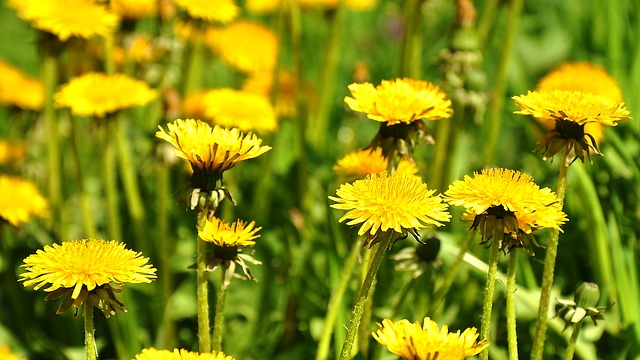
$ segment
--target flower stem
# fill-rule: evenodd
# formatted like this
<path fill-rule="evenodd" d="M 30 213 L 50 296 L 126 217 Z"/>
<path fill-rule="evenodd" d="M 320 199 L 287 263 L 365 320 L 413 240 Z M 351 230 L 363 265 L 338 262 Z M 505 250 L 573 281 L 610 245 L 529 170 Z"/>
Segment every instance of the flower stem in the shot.
<path fill-rule="evenodd" d="M 500 243 L 502 242 L 504 234 L 503 229 L 503 219 L 496 219 L 496 224 L 494 230 L 494 237 L 492 241 L 488 266 L 487 279 L 485 290 L 481 327 L 480 339 L 489 339 L 491 322 L 491 317 L 495 284 L 495 280 L 497 269 L 499 251 Z M 487 360 L 489 357 L 488 347 L 480 355 L 480 360 Z"/>
<path fill-rule="evenodd" d="M 103 172 L 105 184 L 105 196 L 107 204 L 107 225 L 108 237 L 115 240 L 122 241 L 121 227 L 116 174 L 116 159 L 112 133 L 114 131 L 112 122 L 113 118 L 106 118 L 103 124 Z"/>
<path fill-rule="evenodd" d="M 424 0 L 409 0 L 406 8 L 407 26 L 405 36 L 401 69 L 400 73 L 404 76 L 415 78 L 421 78 L 422 56 L 422 32 L 420 29 L 422 14 L 422 10 L 421 10 Z"/>
<path fill-rule="evenodd" d="M 518 358 L 517 336 L 516 325 L 516 306 L 515 302 L 516 282 L 516 272 L 517 256 L 516 249 L 512 249 L 509 253 L 506 297 L 507 326 L 508 346 L 508 350 L 509 360 L 517 360 Z"/>
<path fill-rule="evenodd" d="M 89 304 L 88 301 L 83 304 L 84 329 L 85 343 L 85 352 L 87 360 L 97 360 L 97 350 L 95 340 L 95 332 L 93 318 L 93 305 Z"/>
<path fill-rule="evenodd" d="M 207 352 L 211 352 L 210 322 L 209 315 L 208 290 L 208 280 L 206 268 L 206 242 L 197 237 L 197 266 L 196 271 L 197 275 L 197 312 L 198 332 L 199 352 L 203 353 Z"/>
<path fill-rule="evenodd" d="M 538 314 L 536 324 L 537 324 L 533 342 L 531 360 L 541 360 L 543 353 L 546 334 L 548 313 L 549 308 L 551 288 L 553 283 L 555 266 L 559 236 L 559 230 L 555 228 L 551 228 L 546 253 L 542 280 Z M 556 193 L 561 206 L 563 206 L 566 187 L 566 180 L 568 165 L 564 160 L 568 154 L 568 147 L 566 147 L 560 162 L 558 181 Z"/>
<path fill-rule="evenodd" d="M 352 277 L 353 270 L 357 262 L 358 255 L 363 242 L 359 240 L 353 243 L 354 244 L 345 262 L 341 277 L 337 286 L 330 299 L 327 314 L 325 318 L 324 326 L 316 355 L 316 360 L 324 360 L 328 359 L 331 339 L 335 322 L 337 318 L 342 301 L 349 282 Z"/>
<path fill-rule="evenodd" d="M 580 321 L 574 325 L 573 331 L 565 353 L 564 360 L 572 360 L 575 352 L 575 345 L 577 341 L 578 337 L 583 321 Z"/>
<path fill-rule="evenodd" d="M 364 281 L 360 288 L 355 302 L 347 329 L 347 333 L 340 354 L 339 360 L 348 360 L 352 358 L 351 351 L 357 335 L 366 303 L 373 283 L 387 247 L 393 242 L 395 233 L 391 230 L 387 237 L 377 244 L 377 246 Z"/>
<path fill-rule="evenodd" d="M 204 46 L 203 41 L 204 41 L 200 33 L 202 30 L 201 26 L 198 26 L 188 44 L 188 66 L 186 70 L 186 74 L 183 86 L 183 95 L 186 96 L 200 89 L 200 84 L 202 75 Z"/>
<path fill-rule="evenodd" d="M 215 313 L 213 333 L 212 350 L 219 353 L 222 349 L 221 347 L 224 330 L 224 311 L 226 295 L 227 285 L 225 284 L 226 272 L 228 271 L 225 266 L 221 266 L 221 281 L 219 290 L 217 294 L 216 307 Z"/>
<path fill-rule="evenodd" d="M 70 125 L 71 136 L 70 143 L 72 150 L 72 158 L 76 168 L 75 177 L 79 200 L 80 210 L 82 215 L 84 232 L 86 237 L 92 238 L 96 238 L 97 234 L 96 226 L 94 221 L 88 196 L 85 190 L 83 174 L 79 153 L 77 141 L 76 120 L 75 118 L 70 118 Z"/>

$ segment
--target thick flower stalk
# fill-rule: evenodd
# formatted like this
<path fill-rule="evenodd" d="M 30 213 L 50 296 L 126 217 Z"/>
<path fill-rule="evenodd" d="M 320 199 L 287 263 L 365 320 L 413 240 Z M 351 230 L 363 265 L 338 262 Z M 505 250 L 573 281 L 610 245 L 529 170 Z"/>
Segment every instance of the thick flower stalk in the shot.
<path fill-rule="evenodd" d="M 462 332 L 449 332 L 447 324 L 439 328 L 437 323 L 427 317 L 424 321 L 422 326 L 417 322 L 411 323 L 405 319 L 396 322 L 386 319 L 377 324 L 378 330 L 372 334 L 376 341 L 387 348 L 391 352 L 407 360 L 425 360 L 440 359 L 461 360 L 467 357 L 476 355 L 489 346 L 487 339 L 478 341 L 478 334 L 475 328 L 468 328 Z"/>

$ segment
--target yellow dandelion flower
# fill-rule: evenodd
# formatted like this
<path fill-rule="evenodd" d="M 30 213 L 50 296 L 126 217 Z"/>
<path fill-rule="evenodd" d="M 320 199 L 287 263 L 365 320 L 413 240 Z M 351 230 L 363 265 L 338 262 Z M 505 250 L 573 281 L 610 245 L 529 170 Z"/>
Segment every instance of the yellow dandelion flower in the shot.
<path fill-rule="evenodd" d="M 365 113 L 370 119 L 392 125 L 400 123 L 409 124 L 417 120 L 425 119 L 434 120 L 448 118 L 452 115 L 451 102 L 439 87 L 426 81 L 408 79 L 383 80 L 376 88 L 370 83 L 352 84 L 348 87 L 353 97 L 346 96 L 344 100 L 353 111 Z"/>
<path fill-rule="evenodd" d="M 607 126 L 616 126 L 619 121 L 631 119 L 629 112 L 622 103 L 603 96 L 579 91 L 551 90 L 547 91 L 530 91 L 525 95 L 512 97 L 521 110 L 515 112 L 516 114 L 531 115 L 542 121 L 553 121 L 555 126 L 544 138 L 539 141 L 540 145 L 537 150 L 544 149 L 546 158 L 550 158 L 563 149 L 567 148 L 567 155 L 564 159 L 565 163 L 569 164 L 579 158 L 583 161 L 585 153 L 589 159 L 591 151 L 602 156 L 597 145 L 597 141 L 594 135 L 589 133 L 584 125 L 592 123 Z M 600 134 L 596 130 L 596 137 Z"/>
<path fill-rule="evenodd" d="M 295 76 L 289 71 L 281 71 L 278 77 L 277 90 L 275 102 L 275 111 L 278 117 L 295 117 L 297 113 L 296 94 L 297 96 L 297 86 Z M 252 93 L 258 94 L 270 98 L 272 89 L 274 85 L 274 78 L 272 72 L 258 72 L 251 74 L 245 81 L 242 86 L 242 90 Z"/>
<path fill-rule="evenodd" d="M 388 319 L 384 319 L 381 324 L 377 324 L 378 330 L 372 333 L 375 340 L 386 347 L 390 352 L 409 360 L 429 360 L 433 359 L 452 360 L 459 360 L 478 354 L 488 347 L 487 340 L 477 341 L 479 335 L 476 328 L 468 328 L 461 333 L 458 329 L 456 333 L 449 332 L 448 326 L 444 325 L 440 329 L 437 323 L 427 317 L 421 327 L 418 322 L 410 323 L 406 318 L 395 323 Z"/>
<path fill-rule="evenodd" d="M 74 115 L 103 117 L 107 114 L 130 107 L 146 105 L 158 95 L 145 83 L 139 80 L 131 78 L 123 74 L 108 75 L 99 73 L 89 73 L 72 79 L 58 90 L 53 96 L 58 107 L 69 107 Z"/>
<path fill-rule="evenodd" d="M 0 139 L 0 165 L 13 164 L 21 161 L 26 156 L 26 151 L 24 142 L 12 140 Z"/>
<path fill-rule="evenodd" d="M 256 243 L 254 240 L 261 236 L 256 234 L 262 228 L 260 227 L 254 228 L 255 222 L 248 223 L 241 220 L 237 220 L 230 225 L 215 217 L 206 221 L 206 222 L 202 229 L 198 231 L 198 235 L 202 240 L 213 243 L 219 246 L 224 247 L 252 246 Z"/>
<path fill-rule="evenodd" d="M 272 148 L 268 146 L 261 146 L 262 140 L 252 133 L 245 135 L 236 128 L 228 129 L 217 126 L 212 127 L 208 124 L 199 120 L 189 119 L 185 120 L 179 119 L 172 123 L 167 124 L 168 132 L 159 126 L 160 131 L 156 132 L 156 137 L 164 140 L 174 146 L 176 155 L 190 162 L 195 175 L 200 172 L 221 174 L 232 167 L 238 162 L 260 156 Z"/>
<path fill-rule="evenodd" d="M 235 1 L 233 0 L 175 0 L 175 3 L 182 8 L 193 18 L 224 24 L 228 23 L 235 19 L 239 14 L 240 10 Z"/>
<path fill-rule="evenodd" d="M 20 178 L 4 175 L 0 175 L 0 218 L 5 220 L 14 226 L 19 226 L 28 221 L 31 216 L 45 217 L 49 215 L 48 201 L 42 196 L 33 182 Z"/>
<path fill-rule="evenodd" d="M 247 92 L 234 90 L 227 88 L 211 90 L 204 97 L 203 102 L 205 113 L 205 117 L 212 120 L 215 124 L 226 127 L 235 127 L 242 131 L 273 132 L 277 127 L 277 122 L 274 110 L 267 98 L 263 96 Z"/>
<path fill-rule="evenodd" d="M 125 244 L 120 242 L 91 239 L 84 239 L 64 242 L 60 244 L 49 245 L 24 259 L 23 267 L 27 270 L 20 275 L 25 287 L 34 285 L 34 291 L 49 285 L 44 291 L 52 293 L 45 300 L 58 298 L 66 294 L 67 298 L 57 313 L 64 312 L 72 303 L 77 307 L 88 298 L 90 303 L 101 309 L 106 316 L 115 314 L 115 307 L 124 311 L 124 305 L 116 300 L 114 293 L 121 290 L 111 288 L 110 283 L 121 285 L 125 283 L 149 283 L 156 278 L 156 269 L 151 265 L 147 263 L 149 259 L 131 250 L 125 249 Z"/>
<path fill-rule="evenodd" d="M 28 76 L 18 69 L 4 61 L 0 61 L 0 103 L 11 106 L 15 106 L 27 110 L 34 110 L 38 111 L 42 109 L 44 100 L 44 87 L 40 80 Z"/>
<path fill-rule="evenodd" d="M 489 241 L 493 236 L 494 229 L 489 225 L 495 223 L 495 219 L 503 219 L 503 233 L 509 236 L 501 243 L 500 249 L 519 247 L 524 247 L 528 252 L 532 252 L 530 241 L 527 237 L 534 230 L 542 228 L 554 228 L 561 231 L 560 226 L 567 221 L 566 215 L 562 210 L 562 206 L 555 193 L 548 188 L 540 188 L 529 175 L 514 170 L 498 168 L 490 168 L 474 173 L 473 177 L 465 176 L 463 180 L 457 180 L 453 182 L 445 193 L 445 200 L 452 205 L 463 206 L 467 212 L 462 220 L 473 221 L 472 229 L 480 228 L 484 242 Z"/>
<path fill-rule="evenodd" d="M 278 51 L 278 42 L 276 34 L 270 29 L 258 23 L 247 21 L 237 21 L 222 29 L 212 28 L 208 30 L 205 39 L 206 42 L 211 49 L 218 54 L 223 61 L 229 65 L 241 71 L 249 73 L 262 72 L 269 72 L 273 70 L 277 61 Z"/>
<path fill-rule="evenodd" d="M 71 37 L 76 37 L 88 39 L 94 36 L 104 36 L 112 33 L 117 29 L 119 21 L 118 16 L 92 1 L 88 0 L 9 0 L 8 5 L 16 9 L 19 16 L 28 21 L 36 28 L 56 35 L 60 40 L 65 41 Z"/>
<path fill-rule="evenodd" d="M 148 348 L 150 349 L 145 349 L 140 353 L 135 356 L 135 360 L 235 360 L 232 356 L 228 356 L 221 352 L 201 353 L 193 352 L 183 349 L 174 349 L 173 351 L 167 350 L 158 350 L 154 348 Z"/>
<path fill-rule="evenodd" d="M 388 169 L 388 159 L 383 156 L 381 147 L 373 149 L 364 149 L 355 151 L 348 154 L 339 160 L 333 167 L 334 172 L 340 177 L 348 179 L 359 179 L 373 173 L 379 173 Z M 418 172 L 418 168 L 410 161 L 403 159 L 399 163 L 396 171 L 408 175 L 414 175 Z"/>
<path fill-rule="evenodd" d="M 391 230 L 403 234 L 409 232 L 418 238 L 416 231 L 427 224 L 441 226 L 451 218 L 447 210 L 447 206 L 439 195 L 434 196 L 435 190 L 429 190 L 419 177 L 407 175 L 395 171 L 388 175 L 387 171 L 369 175 L 364 179 L 341 185 L 336 193 L 336 197 L 331 196 L 328 198 L 335 202 L 331 207 L 343 210 L 349 210 L 339 221 L 349 220 L 346 225 L 352 226 L 361 224 L 358 235 L 369 233 L 369 239 L 374 238 L 380 229 L 383 233 Z"/>
<path fill-rule="evenodd" d="M 158 6 L 158 0 L 110 0 L 109 3 L 110 9 L 124 19 L 130 20 L 134 20 L 152 17 L 157 14 Z"/>
<path fill-rule="evenodd" d="M 0 346 L 0 359 L 7 360 L 22 360 L 23 358 L 11 352 L 9 348 L 6 346 Z"/>
<path fill-rule="evenodd" d="M 300 7 L 305 8 L 329 8 L 333 9 L 337 8 L 339 4 L 339 0 L 299 0 Z M 373 9 L 377 5 L 378 1 L 376 0 L 345 0 L 345 6 L 351 10 L 362 11 Z"/>
<path fill-rule="evenodd" d="M 201 90 L 187 94 L 182 103 L 182 113 L 184 117 L 189 118 L 206 118 L 205 113 L 205 107 L 204 100 L 209 90 Z"/>
<path fill-rule="evenodd" d="M 247 11 L 251 13 L 261 14 L 272 13 L 278 10 L 284 4 L 282 0 L 247 0 L 244 5 Z"/>

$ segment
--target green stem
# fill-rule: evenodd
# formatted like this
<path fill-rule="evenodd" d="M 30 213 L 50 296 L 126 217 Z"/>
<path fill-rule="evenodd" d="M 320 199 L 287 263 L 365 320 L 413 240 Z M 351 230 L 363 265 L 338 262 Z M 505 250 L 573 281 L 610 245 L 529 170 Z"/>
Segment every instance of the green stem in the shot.
<path fill-rule="evenodd" d="M 433 299 L 427 312 L 426 316 L 430 316 L 438 307 L 445 297 L 451 287 L 458 272 L 458 268 L 463 261 L 464 256 L 469 248 L 475 234 L 473 230 L 467 235 L 460 246 L 458 254 L 449 269 L 447 274 L 442 283 L 434 295 Z"/>
<path fill-rule="evenodd" d="M 407 26 L 404 44 L 402 62 L 402 67 L 400 73 L 404 76 L 415 78 L 421 78 L 422 54 L 422 32 L 420 30 L 423 0 L 410 0 L 406 8 Z"/>
<path fill-rule="evenodd" d="M 393 231 L 389 231 L 388 236 L 376 245 L 376 249 L 370 264 L 365 280 L 360 288 L 355 302 L 347 329 L 347 334 L 343 343 L 340 355 L 339 360 L 348 360 L 352 358 L 351 354 L 353 345 L 357 336 L 365 306 L 373 283 L 386 250 L 393 242 L 395 236 Z"/>
<path fill-rule="evenodd" d="M 482 17 L 481 17 L 477 28 L 478 40 L 479 48 L 482 48 L 492 25 L 496 22 L 496 11 L 499 1 L 500 0 L 487 0 L 484 4 L 482 11 Z"/>
<path fill-rule="evenodd" d="M 537 320 L 537 324 L 533 342 L 531 360 L 541 360 L 543 355 L 544 345 L 546 334 L 548 313 L 550 301 L 551 288 L 553 283 L 559 236 L 559 229 L 551 228 L 545 258 Z M 566 187 L 566 180 L 568 165 L 565 161 L 568 154 L 568 147 L 566 147 L 560 162 L 558 181 L 556 193 L 561 207 L 563 206 Z"/>
<path fill-rule="evenodd" d="M 52 211 L 53 226 L 61 241 L 65 238 L 62 232 L 63 227 L 61 219 L 62 205 L 61 155 L 58 125 L 58 121 L 54 107 L 53 96 L 58 81 L 57 60 L 55 56 L 45 54 L 43 61 L 43 78 L 45 93 L 44 110 L 43 115 L 46 129 L 48 172 L 48 198 Z"/>
<path fill-rule="evenodd" d="M 512 249 L 509 254 L 507 279 L 506 300 L 507 324 L 508 350 L 509 360 L 517 360 L 518 358 L 516 318 L 516 306 L 515 302 L 516 282 L 516 272 L 517 256 L 516 249 Z"/>
<path fill-rule="evenodd" d="M 575 351 L 575 347 L 581 327 L 583 323 L 583 321 L 581 321 L 574 325 L 574 326 L 571 337 L 570 339 L 565 353 L 564 360 L 572 360 L 574 356 Z"/>
<path fill-rule="evenodd" d="M 215 313 L 213 333 L 212 350 L 218 352 L 222 351 L 221 345 L 224 332 L 224 311 L 227 287 L 225 283 L 226 273 L 228 271 L 225 266 L 221 266 L 221 281 L 217 296 Z"/>
<path fill-rule="evenodd" d="M 203 353 L 207 352 L 211 352 L 211 343 L 209 311 L 208 294 L 208 280 L 206 268 L 206 242 L 198 237 L 197 238 L 197 266 L 196 270 L 197 282 L 197 312 L 198 332 L 199 352 Z"/>
<path fill-rule="evenodd" d="M 82 215 L 85 237 L 94 238 L 97 236 L 97 229 L 93 217 L 90 203 L 84 185 L 84 181 L 82 168 L 79 154 L 77 140 L 76 121 L 75 117 L 70 119 L 71 140 L 72 156 L 74 164 L 76 168 L 75 178 L 79 198 L 80 210 Z"/>
<path fill-rule="evenodd" d="M 335 323 L 340 309 L 345 292 L 352 277 L 353 270 L 357 262 L 358 255 L 362 246 L 362 240 L 357 240 L 354 244 L 345 262 L 339 282 L 330 299 L 327 313 L 324 324 L 323 332 L 321 336 L 316 355 L 316 360 L 324 360 L 328 359 L 331 340 Z"/>
<path fill-rule="evenodd" d="M 93 318 L 93 307 L 87 300 L 83 306 L 84 327 L 85 347 L 86 360 L 96 360 L 98 355 L 95 340 L 95 332 Z"/>
<path fill-rule="evenodd" d="M 522 10 L 524 0 L 511 0 L 507 18 L 507 26 L 505 30 L 504 40 L 502 44 L 500 58 L 498 67 L 495 77 L 495 82 L 491 97 L 490 115 L 487 132 L 487 140 L 485 144 L 484 163 L 491 166 L 495 160 L 497 142 L 502 134 L 501 130 L 502 116 L 504 104 L 508 67 L 510 62 L 515 35 L 517 32 L 517 26 L 520 14 Z"/>
<path fill-rule="evenodd" d="M 173 320 L 173 311 L 169 304 L 173 291 L 173 273 L 170 267 L 170 260 L 175 248 L 174 244 L 169 239 L 169 205 L 170 183 L 169 168 L 164 164 L 158 163 L 156 170 L 156 184 L 157 188 L 156 199 L 156 205 L 158 233 L 157 232 L 158 242 L 157 251 L 160 263 L 158 268 L 159 274 L 158 278 L 161 284 L 162 302 L 162 313 L 163 323 L 159 343 L 160 347 L 170 349 L 175 347 L 175 324 Z"/>
<path fill-rule="evenodd" d="M 200 35 L 201 28 L 199 27 L 195 30 L 195 34 L 189 42 L 188 61 L 184 83 L 183 94 L 185 96 L 190 94 L 200 89 L 200 81 L 202 76 L 203 60 L 203 55 L 204 47 L 203 40 Z"/>
<path fill-rule="evenodd" d="M 503 229 L 503 219 L 496 219 L 496 224 L 494 230 L 494 236 L 490 250 L 490 256 L 488 266 L 487 279 L 484 296 L 484 301 L 481 325 L 480 340 L 485 339 L 489 340 L 490 334 L 492 308 L 493 306 L 493 299 L 499 252 L 500 243 L 502 242 L 504 234 Z M 487 360 L 489 357 L 489 352 L 487 347 L 480 355 L 480 360 Z"/>
<path fill-rule="evenodd" d="M 105 185 L 105 196 L 107 204 L 107 225 L 108 237 L 115 240 L 122 241 L 123 239 L 121 232 L 121 223 L 119 207 L 118 192 L 116 174 L 116 156 L 113 141 L 112 119 L 107 117 L 102 124 L 103 128 L 103 173 Z"/>

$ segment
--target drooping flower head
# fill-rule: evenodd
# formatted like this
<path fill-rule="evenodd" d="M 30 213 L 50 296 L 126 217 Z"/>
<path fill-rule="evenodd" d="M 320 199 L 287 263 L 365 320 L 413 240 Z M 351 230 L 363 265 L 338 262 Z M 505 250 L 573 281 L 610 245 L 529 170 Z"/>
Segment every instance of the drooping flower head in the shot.
<path fill-rule="evenodd" d="M 491 168 L 474 173 L 473 177 L 465 176 L 463 180 L 457 180 L 453 182 L 445 193 L 445 200 L 452 205 L 463 206 L 466 211 L 463 220 L 472 221 L 471 230 L 480 229 L 483 244 L 493 238 L 496 231 L 501 231 L 504 235 L 500 246 L 501 250 L 523 247 L 532 255 L 532 242 L 536 244 L 532 234 L 533 230 L 544 228 L 554 228 L 561 231 L 560 225 L 567 221 L 566 215 L 562 210 L 562 205 L 555 193 L 548 188 L 540 188 L 529 175 L 514 170 L 498 168 Z M 503 228 L 497 228 L 496 220 L 502 220 Z"/>
<path fill-rule="evenodd" d="M 175 147 L 175 152 L 177 156 L 189 161 L 194 172 L 192 178 L 192 186 L 207 191 L 215 190 L 217 181 L 222 179 L 222 173 L 241 161 L 257 157 L 270 150 L 269 146 L 261 145 L 262 141 L 255 134 L 249 133 L 245 135 L 236 128 L 228 129 L 218 126 L 212 127 L 208 124 L 199 120 L 189 119 L 185 120 L 179 119 L 172 123 L 167 124 L 167 133 L 161 126 L 155 136 L 166 141 Z"/>
<path fill-rule="evenodd" d="M 373 149 L 363 149 L 352 152 L 339 159 L 337 163 L 333 167 L 334 172 L 340 177 L 349 180 L 361 179 L 370 174 L 377 173 L 388 170 L 388 159 L 383 156 L 381 147 Z M 396 171 L 408 175 L 414 175 L 419 171 L 415 164 L 408 160 L 403 159 L 399 161 Z"/>
<path fill-rule="evenodd" d="M 111 283 L 121 286 L 125 283 L 149 283 L 156 278 L 156 269 L 151 265 L 147 263 L 149 259 L 131 250 L 125 249 L 125 244 L 120 242 L 91 239 L 83 239 L 64 242 L 60 244 L 49 245 L 24 259 L 22 267 L 27 270 L 20 275 L 25 287 L 35 285 L 34 290 L 49 286 L 44 290 L 51 293 L 44 300 L 53 300 L 64 296 L 63 302 L 57 312 L 59 314 L 65 311 L 72 305 L 79 308 L 85 301 L 101 310 L 106 317 L 113 315 L 119 310 L 126 312 L 125 305 L 115 298 L 115 293 L 123 291 L 112 287 Z"/>
<path fill-rule="evenodd" d="M 615 102 L 623 102 L 622 93 L 620 88 L 616 81 L 601 67 L 585 62 L 572 62 L 563 64 L 546 75 L 540 80 L 536 88 L 537 91 L 563 90 L 568 91 L 578 91 L 603 96 Z M 597 122 L 585 123 L 585 133 L 591 135 L 599 143 L 603 139 L 604 131 L 603 125 Z M 555 125 L 554 119 L 536 118 L 543 126 L 549 130 L 553 129 Z"/>
<path fill-rule="evenodd" d="M 234 0 L 175 0 L 175 2 L 178 6 L 186 11 L 191 18 L 204 20 L 210 22 L 216 22 L 222 24 L 227 24 L 236 18 L 240 11 Z"/>
<path fill-rule="evenodd" d="M 250 279 L 255 280 L 247 266 L 247 262 L 257 265 L 262 264 L 250 255 L 242 253 L 242 249 L 253 246 L 257 238 L 261 236 L 257 234 L 261 227 L 255 228 L 255 222 L 247 223 L 239 219 L 230 225 L 217 218 L 213 217 L 211 219 L 207 219 L 202 228 L 198 232 L 198 236 L 203 240 L 214 244 L 214 250 L 212 255 L 207 258 L 207 270 L 211 271 L 215 270 L 218 266 L 223 266 L 226 270 L 225 286 L 228 286 L 232 278 L 235 274 L 235 266 L 240 265 L 245 276 Z"/>
<path fill-rule="evenodd" d="M 255 131 L 265 133 L 274 131 L 277 127 L 277 122 L 274 110 L 267 98 L 263 96 L 243 91 L 240 91 L 228 88 L 222 88 L 208 91 L 203 99 L 203 105 L 205 117 L 212 120 L 215 124 L 225 127 L 232 128 L 237 128 L 242 131 Z"/>
<path fill-rule="evenodd" d="M 14 226 L 19 226 L 29 220 L 31 216 L 45 217 L 49 215 L 49 208 L 47 200 L 42 196 L 33 182 L 12 176 L 0 175 L 0 220 L 5 220 Z"/>
<path fill-rule="evenodd" d="M 143 350 L 135 356 L 135 360 L 235 360 L 232 356 L 228 356 L 221 352 L 202 353 L 192 352 L 185 349 L 174 349 L 173 351 L 167 350 L 160 350 L 153 348 L 149 348 Z"/>
<path fill-rule="evenodd" d="M 114 32 L 118 28 L 119 19 L 117 15 L 109 11 L 104 7 L 89 0 L 9 0 L 8 5 L 17 10 L 18 16 L 29 22 L 33 27 L 56 35 L 61 41 L 65 41 L 71 37 L 77 37 L 86 39 L 96 36 L 105 36 Z"/>
<path fill-rule="evenodd" d="M 428 225 L 441 226 L 451 218 L 447 210 L 447 206 L 439 195 L 434 196 L 435 190 L 429 190 L 419 177 L 395 172 L 389 174 L 385 171 L 380 173 L 370 174 L 364 179 L 341 185 L 335 196 L 328 196 L 332 201 L 337 202 L 330 207 L 349 211 L 339 219 L 339 223 L 348 219 L 347 226 L 361 225 L 357 235 L 361 236 L 368 233 L 365 245 L 372 245 L 383 239 L 377 236 L 390 230 L 403 235 L 410 233 L 419 240 L 418 230 Z"/>
<path fill-rule="evenodd" d="M 449 332 L 447 324 L 439 328 L 437 323 L 427 317 L 421 326 L 418 322 L 412 323 L 405 319 L 396 322 L 386 319 L 377 324 L 378 330 L 372 333 L 375 340 L 386 347 L 391 352 L 407 360 L 432 360 L 436 359 L 449 360 L 461 360 L 470 356 L 477 355 L 489 346 L 487 340 L 477 341 L 479 335 L 476 328 L 468 328 L 461 333 L 458 329 L 456 333 Z"/>
<path fill-rule="evenodd" d="M 451 102 L 440 88 L 430 82 L 405 78 L 399 78 L 391 80 L 383 80 L 381 84 L 375 87 L 370 83 L 352 84 L 348 87 L 353 97 L 346 96 L 344 100 L 352 110 L 364 113 L 371 119 L 381 123 L 378 133 L 367 147 L 383 147 L 383 155 L 389 159 L 407 158 L 412 159 L 413 149 L 417 143 L 428 143 L 433 141 L 428 134 L 428 129 L 422 120 L 435 120 L 448 118 L 452 115 Z"/>
<path fill-rule="evenodd" d="M 0 103 L 10 106 L 15 106 L 24 109 L 38 111 L 42 109 L 44 100 L 44 88 L 42 82 L 25 74 L 21 71 L 13 66 L 3 61 L 0 61 Z"/>
<path fill-rule="evenodd" d="M 107 114 L 134 106 L 142 106 L 147 104 L 157 96 L 156 92 L 145 83 L 122 74 L 109 75 L 100 73 L 89 73 L 72 79 L 66 84 L 61 86 L 59 90 L 54 94 L 54 99 L 58 107 L 68 107 L 75 116 L 92 116 L 103 117 Z"/>
<path fill-rule="evenodd" d="M 244 21 L 237 21 L 222 29 L 214 28 L 210 28 L 207 32 L 205 40 L 207 45 L 227 64 L 240 71 L 248 73 L 268 72 L 272 72 L 275 67 L 278 54 L 278 42 L 277 35 L 269 28 L 259 23 L 242 20 Z"/>
<path fill-rule="evenodd" d="M 561 150 L 567 149 L 567 155 L 563 160 L 567 165 L 578 159 L 584 162 L 585 153 L 589 159 L 591 151 L 597 154 L 602 155 L 593 136 L 585 132 L 585 125 L 589 123 L 596 123 L 607 126 L 616 126 L 618 122 L 630 119 L 629 112 L 622 102 L 615 101 L 603 96 L 577 91 L 552 90 L 548 91 L 530 91 L 525 95 L 512 97 L 521 110 L 514 113 L 519 114 L 530 115 L 536 118 L 550 120 L 555 122 L 555 128 L 548 133 L 543 139 L 539 141 L 540 146 L 536 150 L 544 149 L 544 158 L 551 158 Z"/>

